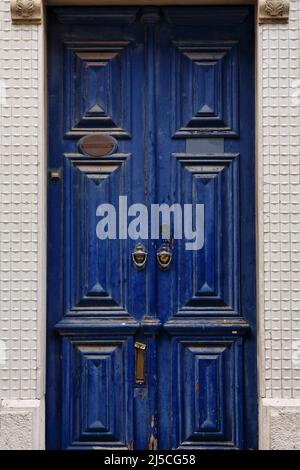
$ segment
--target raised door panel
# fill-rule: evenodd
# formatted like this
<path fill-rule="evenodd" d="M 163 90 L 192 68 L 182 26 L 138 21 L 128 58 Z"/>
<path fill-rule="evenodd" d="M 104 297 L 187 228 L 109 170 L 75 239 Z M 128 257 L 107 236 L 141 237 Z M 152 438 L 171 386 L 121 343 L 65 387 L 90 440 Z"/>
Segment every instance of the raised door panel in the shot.
<path fill-rule="evenodd" d="M 65 208 L 64 212 L 65 226 L 65 258 L 64 262 L 65 290 L 65 314 L 71 314 L 102 315 L 114 317 L 128 315 L 127 308 L 127 294 L 124 288 L 127 272 L 130 267 L 128 261 L 126 240 L 121 241 L 117 239 L 99 239 L 97 232 L 97 224 L 111 213 L 112 225 L 116 220 L 116 212 L 113 208 L 118 207 L 119 194 L 130 194 L 131 155 L 127 154 L 114 154 L 106 158 L 88 158 L 78 154 L 66 154 L 65 159 L 64 177 L 65 189 Z M 114 212 L 105 212 L 106 205 L 101 212 L 97 217 L 98 208 L 101 204 L 114 206 L 106 208 Z M 105 229 L 110 230 L 110 226 L 106 225 Z M 116 235 L 111 231 L 111 238 Z"/>
<path fill-rule="evenodd" d="M 195 220 L 199 221 L 197 236 L 193 241 L 184 240 L 175 240 L 174 261 L 172 276 L 177 287 L 174 293 L 173 316 L 177 317 L 224 316 L 239 316 L 239 273 L 238 268 L 240 260 L 239 247 L 239 154 L 228 154 L 210 155 L 196 154 L 173 154 L 173 181 L 175 200 L 184 208 L 185 222 L 189 220 L 187 216 L 186 208 L 190 205 L 190 210 L 193 215 L 193 230 L 195 230 Z"/>
<path fill-rule="evenodd" d="M 173 432 L 177 439 L 173 444 L 175 448 L 206 448 L 210 449 L 231 448 L 239 448 L 241 444 L 242 404 L 241 400 L 243 379 L 242 364 L 242 339 L 215 339 L 173 338 L 173 368 L 174 372 L 173 383 Z"/>
<path fill-rule="evenodd" d="M 131 116 L 130 112 L 131 102 L 131 44 L 127 41 L 97 41 L 85 43 L 65 43 L 65 75 L 64 79 L 65 131 L 67 136 L 77 138 L 81 135 L 97 132 L 107 133 L 122 138 L 128 138 L 131 130 Z"/>
<path fill-rule="evenodd" d="M 174 114 L 173 119 L 174 137 L 189 138 L 203 136 L 238 136 L 238 122 L 239 124 L 237 95 L 238 89 L 238 43 L 229 41 L 174 41 L 172 45 L 173 52 L 172 59 L 172 89 Z"/>
<path fill-rule="evenodd" d="M 130 444 L 133 430 L 132 391 L 133 378 L 132 373 L 132 340 L 116 338 L 100 339 L 65 339 L 63 345 L 64 362 L 63 375 L 63 388 L 62 392 L 63 404 L 63 432 L 64 446 L 69 449 L 110 447 L 127 449 Z"/>

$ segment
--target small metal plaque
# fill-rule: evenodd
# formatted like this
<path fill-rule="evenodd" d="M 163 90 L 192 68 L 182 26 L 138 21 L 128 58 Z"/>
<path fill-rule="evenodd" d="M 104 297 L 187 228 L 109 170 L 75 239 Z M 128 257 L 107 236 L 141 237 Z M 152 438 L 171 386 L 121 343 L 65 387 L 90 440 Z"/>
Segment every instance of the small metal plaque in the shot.
<path fill-rule="evenodd" d="M 193 154 L 201 153 L 206 154 L 213 154 L 224 153 L 224 138 L 206 138 L 200 139 L 186 139 L 186 152 Z"/>
<path fill-rule="evenodd" d="M 82 137 L 78 144 L 80 150 L 84 155 L 94 157 L 100 157 L 104 156 L 109 155 L 115 152 L 117 148 L 117 141 L 112 137 L 108 135 L 102 134 L 93 134 Z"/>

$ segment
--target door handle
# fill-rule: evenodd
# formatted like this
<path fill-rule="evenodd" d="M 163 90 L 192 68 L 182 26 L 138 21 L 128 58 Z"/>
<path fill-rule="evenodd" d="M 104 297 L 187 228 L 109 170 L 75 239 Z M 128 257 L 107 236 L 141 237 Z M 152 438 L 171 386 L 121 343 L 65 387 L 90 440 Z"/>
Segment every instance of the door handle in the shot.
<path fill-rule="evenodd" d="M 164 242 L 160 248 L 156 255 L 158 264 L 159 264 L 160 269 L 165 270 L 169 269 L 170 266 L 173 258 L 172 250 L 170 242 Z"/>

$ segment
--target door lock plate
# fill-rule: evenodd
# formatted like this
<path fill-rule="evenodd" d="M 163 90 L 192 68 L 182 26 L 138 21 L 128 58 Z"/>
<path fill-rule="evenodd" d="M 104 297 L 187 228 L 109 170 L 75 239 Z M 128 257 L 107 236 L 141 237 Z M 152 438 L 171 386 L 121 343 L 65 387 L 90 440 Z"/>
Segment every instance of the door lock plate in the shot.
<path fill-rule="evenodd" d="M 140 342 L 136 342 L 134 343 L 135 353 L 135 384 L 138 385 L 144 385 L 145 383 L 145 356 L 147 345 L 144 343 Z"/>

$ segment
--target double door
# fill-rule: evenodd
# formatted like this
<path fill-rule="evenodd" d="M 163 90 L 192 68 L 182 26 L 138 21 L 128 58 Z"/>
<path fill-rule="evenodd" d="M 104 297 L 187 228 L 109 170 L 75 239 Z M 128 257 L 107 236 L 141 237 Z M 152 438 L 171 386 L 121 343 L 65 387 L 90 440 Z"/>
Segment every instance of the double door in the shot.
<path fill-rule="evenodd" d="M 255 448 L 257 439 L 255 313 L 255 248 L 253 15 L 251 7 L 143 7 L 56 8 L 48 10 L 49 29 L 48 38 L 49 177 L 48 196 L 47 448 L 194 449 Z"/>

